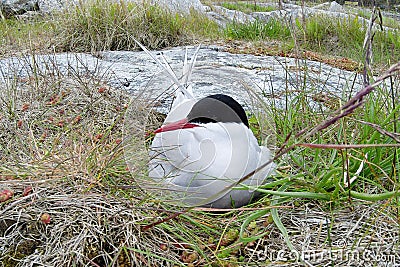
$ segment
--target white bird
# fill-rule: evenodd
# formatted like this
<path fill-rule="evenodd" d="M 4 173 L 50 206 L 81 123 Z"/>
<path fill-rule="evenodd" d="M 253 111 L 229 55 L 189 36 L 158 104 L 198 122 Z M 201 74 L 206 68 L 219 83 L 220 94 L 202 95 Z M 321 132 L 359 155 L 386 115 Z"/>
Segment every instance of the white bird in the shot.
<path fill-rule="evenodd" d="M 155 130 L 155 135 L 150 148 L 149 176 L 160 183 L 163 189 L 172 193 L 175 199 L 188 206 L 203 206 L 217 208 L 224 208 L 239 207 L 249 203 L 256 194 L 255 188 L 266 182 L 268 177 L 274 172 L 275 164 L 270 164 L 253 175 L 242 183 L 242 188 L 229 188 L 243 177 L 270 160 L 271 156 L 270 150 L 263 146 L 259 146 L 257 140 L 249 127 L 247 116 L 242 106 L 231 97 L 223 94 L 219 94 L 208 96 L 197 101 L 194 97 L 190 79 L 200 45 L 188 64 L 186 51 L 182 76 L 179 80 L 163 57 L 164 63 L 162 63 L 156 58 L 143 46 L 139 44 L 142 49 L 155 60 L 163 69 L 167 71 L 174 84 L 176 91 L 172 107 L 163 124 L 159 129 Z"/>

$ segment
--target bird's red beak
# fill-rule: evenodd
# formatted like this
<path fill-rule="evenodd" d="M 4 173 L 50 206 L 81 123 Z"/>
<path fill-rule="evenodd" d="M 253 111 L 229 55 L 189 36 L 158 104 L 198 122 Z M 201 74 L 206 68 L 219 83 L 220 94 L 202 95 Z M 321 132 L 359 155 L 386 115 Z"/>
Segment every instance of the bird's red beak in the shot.
<path fill-rule="evenodd" d="M 174 122 L 162 126 L 153 132 L 156 134 L 157 133 L 171 131 L 188 128 L 192 128 L 200 126 L 199 125 L 191 123 L 188 122 L 187 118 L 184 118 L 184 119 Z"/>

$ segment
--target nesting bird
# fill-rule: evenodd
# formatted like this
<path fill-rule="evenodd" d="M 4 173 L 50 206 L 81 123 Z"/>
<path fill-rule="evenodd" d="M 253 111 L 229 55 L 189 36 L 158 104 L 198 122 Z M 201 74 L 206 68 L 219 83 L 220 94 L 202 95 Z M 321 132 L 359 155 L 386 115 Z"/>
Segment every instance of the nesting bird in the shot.
<path fill-rule="evenodd" d="M 196 100 L 194 96 L 190 79 L 199 49 L 199 46 L 189 63 L 186 49 L 182 76 L 179 80 L 166 61 L 162 63 L 149 52 L 146 48 L 139 44 L 143 50 L 155 60 L 169 75 L 174 84 L 176 91 L 172 107 L 161 127 L 154 131 L 155 136 L 150 147 L 149 177 L 160 183 L 164 189 L 174 193 L 174 197 L 183 204 L 219 208 L 239 207 L 248 204 L 257 193 L 255 189 L 264 183 L 274 170 L 275 164 L 271 163 L 237 186 L 237 182 L 242 178 L 271 159 L 270 149 L 260 145 L 250 129 L 247 116 L 242 106 L 230 96 L 221 93 L 212 95 Z"/>

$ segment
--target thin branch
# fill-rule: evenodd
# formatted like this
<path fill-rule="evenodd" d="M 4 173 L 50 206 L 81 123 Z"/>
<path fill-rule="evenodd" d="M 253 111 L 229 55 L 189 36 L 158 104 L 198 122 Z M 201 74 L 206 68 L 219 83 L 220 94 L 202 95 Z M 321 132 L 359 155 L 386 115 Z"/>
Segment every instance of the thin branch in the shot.
<path fill-rule="evenodd" d="M 324 149 L 334 149 L 338 150 L 345 149 L 355 149 L 362 148 L 381 147 L 400 147 L 400 144 L 320 144 L 304 143 L 300 143 L 295 145 L 296 146 L 311 148 Z"/>

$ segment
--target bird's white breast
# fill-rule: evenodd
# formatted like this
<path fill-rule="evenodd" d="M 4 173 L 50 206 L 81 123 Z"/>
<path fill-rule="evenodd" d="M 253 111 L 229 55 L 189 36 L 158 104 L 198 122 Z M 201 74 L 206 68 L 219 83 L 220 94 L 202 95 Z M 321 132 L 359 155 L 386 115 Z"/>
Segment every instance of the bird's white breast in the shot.
<path fill-rule="evenodd" d="M 175 185 L 184 188 L 184 190 L 196 188 L 196 197 L 201 198 L 201 196 L 211 196 L 219 192 L 226 187 L 231 185 L 270 159 L 270 154 L 268 149 L 259 146 L 256 139 L 253 134 L 245 125 L 237 123 L 208 123 L 198 127 L 160 133 L 156 135 L 151 146 L 152 150 L 150 154 L 153 158 L 150 163 L 150 177 L 158 179 L 164 183 Z M 247 180 L 245 184 L 256 186 L 263 183 L 267 174 L 264 171 Z M 249 197 L 249 193 L 241 192 L 241 196 L 245 195 Z M 272 171 L 268 169 L 268 174 Z"/>

